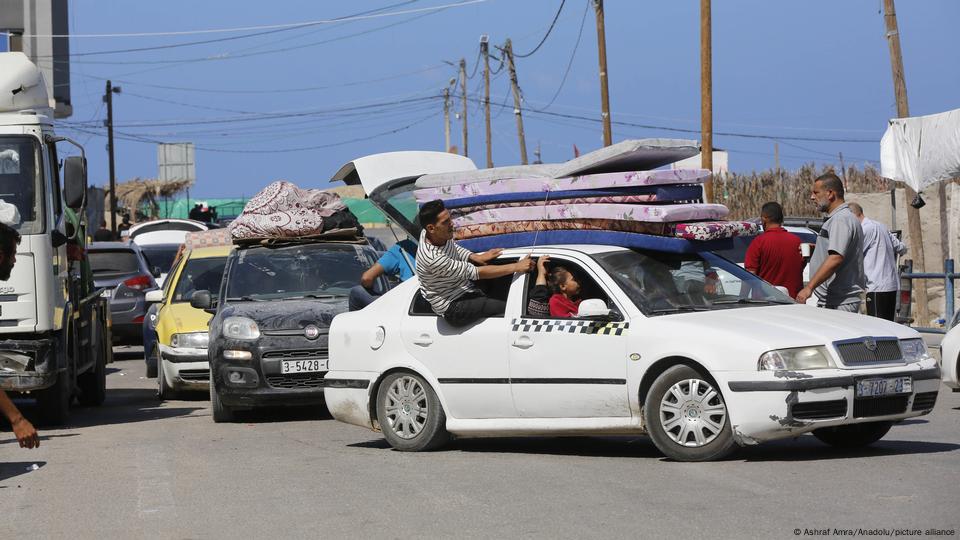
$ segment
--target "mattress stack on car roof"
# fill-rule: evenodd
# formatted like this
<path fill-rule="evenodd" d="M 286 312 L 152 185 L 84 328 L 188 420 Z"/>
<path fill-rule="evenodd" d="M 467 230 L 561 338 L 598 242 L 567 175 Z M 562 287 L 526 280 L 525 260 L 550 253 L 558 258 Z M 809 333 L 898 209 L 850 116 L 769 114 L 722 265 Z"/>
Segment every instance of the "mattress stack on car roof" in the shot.
<path fill-rule="evenodd" d="M 724 205 L 704 203 L 702 184 L 711 174 L 705 169 L 657 169 L 663 166 L 700 153 L 697 142 L 665 139 L 627 140 L 562 164 L 506 167 L 463 172 L 426 175 L 417 180 L 414 194 L 419 204 L 440 198 L 451 212 L 458 241 L 474 251 L 495 246 L 508 247 L 550 243 L 601 243 L 682 251 L 719 248 L 733 237 L 758 234 L 758 226 L 752 222 L 726 221 L 728 210 Z"/>
<path fill-rule="evenodd" d="M 233 242 L 239 244 L 264 244 L 282 242 L 315 241 L 327 240 L 364 242 L 363 229 L 356 217 L 347 207 L 337 194 L 313 189 L 302 189 L 290 182 L 277 181 L 270 184 L 247 202 L 242 213 L 228 226 Z"/>

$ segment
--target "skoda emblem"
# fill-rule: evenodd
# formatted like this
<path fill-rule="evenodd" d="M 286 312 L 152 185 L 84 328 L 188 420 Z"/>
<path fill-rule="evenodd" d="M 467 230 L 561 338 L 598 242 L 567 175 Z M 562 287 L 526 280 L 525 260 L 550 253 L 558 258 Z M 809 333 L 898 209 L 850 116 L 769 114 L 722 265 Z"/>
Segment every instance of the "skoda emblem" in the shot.
<path fill-rule="evenodd" d="M 320 330 L 317 326 L 313 325 L 307 325 L 304 330 L 304 336 L 308 339 L 313 340 L 320 336 Z"/>
<path fill-rule="evenodd" d="M 863 345 L 865 346 L 867 350 L 872 351 L 870 352 L 876 351 L 877 347 L 877 345 L 876 341 L 872 338 L 865 338 L 863 341 Z"/>

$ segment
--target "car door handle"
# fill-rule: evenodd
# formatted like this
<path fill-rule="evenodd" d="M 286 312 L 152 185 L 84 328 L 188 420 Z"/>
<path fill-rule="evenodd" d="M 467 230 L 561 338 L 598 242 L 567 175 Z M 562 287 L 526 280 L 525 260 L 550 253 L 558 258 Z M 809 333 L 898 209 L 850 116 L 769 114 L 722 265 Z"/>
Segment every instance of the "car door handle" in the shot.
<path fill-rule="evenodd" d="M 426 347 L 432 344 L 433 340 L 430 335 L 426 334 L 421 334 L 413 340 L 413 343 L 417 345 Z"/>
<path fill-rule="evenodd" d="M 533 339 L 528 336 L 522 335 L 517 337 L 511 346 L 522 349 L 528 349 L 534 345 Z"/>

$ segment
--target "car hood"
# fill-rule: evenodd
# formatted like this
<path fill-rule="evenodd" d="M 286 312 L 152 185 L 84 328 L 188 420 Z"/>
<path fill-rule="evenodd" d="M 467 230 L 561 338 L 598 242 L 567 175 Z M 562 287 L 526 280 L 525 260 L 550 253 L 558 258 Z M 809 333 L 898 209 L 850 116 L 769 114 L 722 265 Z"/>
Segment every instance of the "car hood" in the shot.
<path fill-rule="evenodd" d="M 918 333 L 908 327 L 879 318 L 804 305 L 793 305 L 744 307 L 664 316 L 657 318 L 657 323 L 672 326 L 671 330 L 692 336 L 708 334 L 714 343 L 730 342 L 751 343 L 764 350 L 782 348 L 829 344 L 835 341 L 865 337 L 893 337 L 904 339 L 920 337 Z"/>
<path fill-rule="evenodd" d="M 302 329 L 311 324 L 321 327 L 329 327 L 335 315 L 348 311 L 348 298 L 344 296 L 331 299 L 289 300 L 262 302 L 240 302 L 228 303 L 223 307 L 221 317 L 240 316 L 250 318 L 256 322 L 261 331 Z"/>

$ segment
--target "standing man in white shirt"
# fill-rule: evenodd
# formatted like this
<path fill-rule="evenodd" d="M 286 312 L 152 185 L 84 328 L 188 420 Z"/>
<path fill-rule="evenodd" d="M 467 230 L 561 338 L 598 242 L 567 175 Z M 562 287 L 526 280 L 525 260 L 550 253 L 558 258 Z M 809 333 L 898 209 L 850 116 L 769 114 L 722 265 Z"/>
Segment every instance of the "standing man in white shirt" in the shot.
<path fill-rule="evenodd" d="M 899 241 L 883 224 L 865 217 L 861 206 L 856 203 L 849 203 L 850 210 L 859 220 L 863 229 L 864 271 L 866 279 L 866 310 L 868 315 L 894 321 L 896 309 L 896 297 L 899 287 L 899 281 L 897 257 L 906 253 L 908 247 Z"/>

